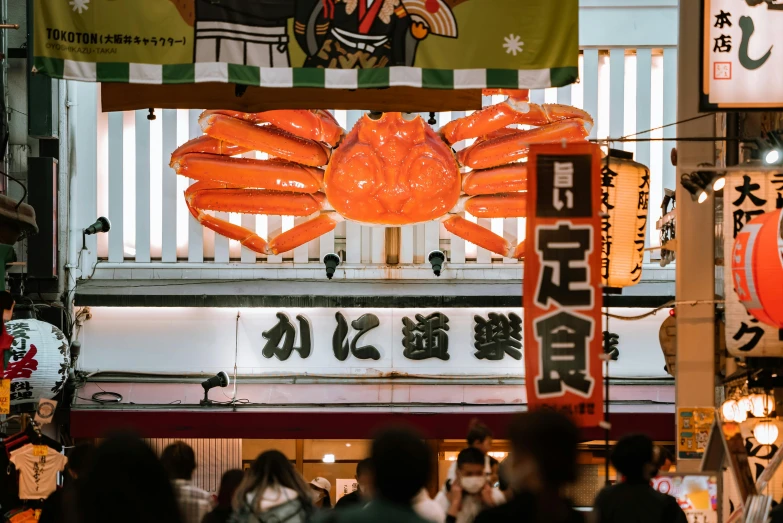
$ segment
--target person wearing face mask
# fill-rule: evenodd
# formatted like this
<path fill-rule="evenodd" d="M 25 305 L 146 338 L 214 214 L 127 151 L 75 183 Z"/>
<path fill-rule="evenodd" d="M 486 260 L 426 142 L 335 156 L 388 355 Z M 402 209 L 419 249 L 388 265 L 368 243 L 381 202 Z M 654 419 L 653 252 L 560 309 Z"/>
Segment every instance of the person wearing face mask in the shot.
<path fill-rule="evenodd" d="M 358 484 L 358 489 L 351 493 L 343 496 L 336 502 L 335 509 L 340 510 L 354 506 L 364 504 L 371 498 L 372 493 L 374 473 L 371 458 L 366 458 L 358 463 L 355 477 Z"/>
<path fill-rule="evenodd" d="M 480 512 L 486 508 L 495 506 L 506 501 L 500 491 L 491 487 L 487 480 L 487 475 L 485 469 L 485 455 L 478 449 L 471 447 L 460 452 L 457 459 L 456 476 L 454 480 L 448 480 L 444 489 L 437 494 L 435 500 L 446 512 L 446 523 L 472 523 Z"/>
<path fill-rule="evenodd" d="M 507 481 L 514 494 L 508 502 L 486 510 L 477 516 L 474 523 L 584 523 L 584 516 L 573 508 L 562 495 L 563 488 L 576 480 L 576 470 L 577 446 L 579 442 L 579 431 L 569 418 L 550 410 L 538 410 L 517 415 L 511 423 L 509 429 L 512 452 L 503 464 L 510 463 L 500 471 Z"/>
<path fill-rule="evenodd" d="M 308 484 L 313 492 L 313 503 L 317 509 L 331 509 L 332 507 L 330 497 L 331 483 L 326 478 L 320 477 L 316 477 Z"/>

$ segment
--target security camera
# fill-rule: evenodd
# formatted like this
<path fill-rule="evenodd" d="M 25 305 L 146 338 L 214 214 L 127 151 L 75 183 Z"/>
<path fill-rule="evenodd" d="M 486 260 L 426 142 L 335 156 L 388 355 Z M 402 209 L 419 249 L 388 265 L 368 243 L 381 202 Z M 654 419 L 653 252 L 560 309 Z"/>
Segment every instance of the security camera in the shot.
<path fill-rule="evenodd" d="M 109 232 L 111 225 L 109 219 L 105 217 L 99 217 L 93 224 L 88 227 L 83 231 L 85 235 L 92 235 L 101 232 Z"/>
<path fill-rule="evenodd" d="M 229 385 L 230 381 L 229 377 L 227 373 L 222 371 L 216 375 L 202 382 L 202 386 L 204 389 L 204 399 L 199 403 L 202 405 L 211 405 L 212 401 L 208 399 L 208 392 L 211 388 L 220 387 L 226 387 Z"/>
<path fill-rule="evenodd" d="M 335 253 L 329 253 L 324 256 L 323 261 L 325 265 L 327 278 L 331 280 L 333 277 L 337 267 L 341 262 L 340 256 Z"/>
<path fill-rule="evenodd" d="M 446 256 L 442 251 L 438 250 L 434 250 L 429 253 L 428 257 L 428 261 L 430 262 L 434 274 L 439 277 L 446 260 Z"/>

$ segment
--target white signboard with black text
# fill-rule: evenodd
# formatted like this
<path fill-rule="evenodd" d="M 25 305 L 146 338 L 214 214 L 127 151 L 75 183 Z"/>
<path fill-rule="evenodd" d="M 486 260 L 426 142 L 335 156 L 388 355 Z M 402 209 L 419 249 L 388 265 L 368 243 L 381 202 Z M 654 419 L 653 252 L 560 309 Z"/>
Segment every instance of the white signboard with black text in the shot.
<path fill-rule="evenodd" d="M 783 51 L 780 34 L 783 27 L 783 2 L 779 0 L 704 0 L 704 90 L 708 95 L 708 101 L 721 107 L 783 107 Z"/>
<path fill-rule="evenodd" d="M 275 308 L 168 308 L 90 307 L 92 318 L 85 322 L 81 333 L 82 349 L 79 366 L 85 371 L 200 372 L 233 371 L 235 354 L 239 374 L 368 377 L 389 375 L 440 376 L 522 376 L 524 372 L 523 310 L 484 308 L 401 309 Z M 665 361 L 658 342 L 658 331 L 668 312 L 664 310 L 638 321 L 610 320 L 610 330 L 619 335 L 620 360 L 611 363 L 613 376 L 665 377 Z M 626 316 L 642 315 L 651 309 L 611 308 L 611 313 Z"/>
<path fill-rule="evenodd" d="M 724 241 L 725 275 L 724 279 L 725 291 L 725 322 L 726 346 L 730 355 L 757 357 L 761 356 L 776 357 L 783 357 L 783 341 L 778 330 L 759 321 L 749 314 L 743 304 L 739 301 L 731 271 L 731 259 L 735 246 L 735 238 L 744 226 L 755 217 L 783 206 L 783 169 L 779 172 L 769 171 L 751 171 L 739 173 L 732 173 L 727 176 L 724 191 Z"/>

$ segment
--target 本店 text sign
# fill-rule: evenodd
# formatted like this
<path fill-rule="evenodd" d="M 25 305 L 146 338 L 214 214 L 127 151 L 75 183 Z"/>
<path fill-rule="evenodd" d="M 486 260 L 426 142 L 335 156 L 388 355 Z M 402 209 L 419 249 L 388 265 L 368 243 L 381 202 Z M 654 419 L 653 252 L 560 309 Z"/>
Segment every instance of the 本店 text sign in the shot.
<path fill-rule="evenodd" d="M 783 90 L 779 88 L 783 81 L 783 48 L 780 44 L 780 32 L 783 25 L 783 3 L 779 0 L 754 1 L 746 0 L 704 0 L 703 87 L 710 103 L 726 108 L 749 107 L 783 107 Z"/>
<path fill-rule="evenodd" d="M 590 144 L 531 146 L 528 166 L 528 212 L 524 287 L 526 380 L 529 409 L 544 407 L 564 411 L 571 415 L 580 426 L 596 426 L 600 420 L 602 411 L 601 366 L 601 316 L 602 294 L 601 287 L 600 152 L 598 146 Z"/>

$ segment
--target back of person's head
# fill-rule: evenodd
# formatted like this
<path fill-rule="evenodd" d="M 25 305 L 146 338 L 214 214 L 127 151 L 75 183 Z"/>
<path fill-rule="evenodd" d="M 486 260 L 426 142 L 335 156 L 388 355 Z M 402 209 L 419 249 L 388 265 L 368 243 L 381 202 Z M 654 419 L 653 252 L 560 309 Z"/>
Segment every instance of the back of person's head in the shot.
<path fill-rule="evenodd" d="M 483 443 L 488 438 L 493 438 L 493 433 L 489 427 L 481 422 L 477 418 L 471 421 L 466 439 L 468 446 L 472 446 Z"/>
<path fill-rule="evenodd" d="M 161 461 L 171 480 L 172 479 L 191 480 L 196 466 L 195 452 L 188 444 L 182 441 L 176 441 L 165 448 L 161 456 Z"/>
<path fill-rule="evenodd" d="M 459 452 L 457 459 L 457 465 L 458 469 L 462 469 L 466 465 L 480 465 L 483 471 L 485 464 L 485 455 L 479 450 L 472 447 L 468 447 Z"/>
<path fill-rule="evenodd" d="M 372 458 L 365 458 L 358 463 L 356 469 L 356 476 L 357 478 L 373 474 L 374 470 Z"/>
<path fill-rule="evenodd" d="M 277 450 L 270 450 L 260 454 L 250 466 L 244 478 L 237 489 L 234 499 L 234 508 L 236 509 L 249 503 L 255 512 L 260 512 L 261 497 L 268 488 L 284 487 L 295 491 L 307 512 L 313 511 L 312 495 L 309 487 L 294 468 L 286 456 Z M 249 496 L 253 501 L 248 501 Z"/>
<path fill-rule="evenodd" d="M 654 447 L 652 440 L 645 435 L 639 434 L 622 437 L 617 443 L 612 451 L 610 459 L 613 466 L 626 478 L 630 480 L 640 480 L 647 479 L 653 469 Z"/>
<path fill-rule="evenodd" d="M 375 470 L 375 492 L 377 496 L 391 502 L 405 505 L 410 504 L 411 499 L 426 485 L 430 475 L 430 463 L 429 450 L 419 434 L 408 428 L 398 427 L 388 429 L 378 434 L 373 441 L 371 455 Z"/>
<path fill-rule="evenodd" d="M 166 472 L 152 450 L 141 439 L 128 435 L 121 434 L 111 436 L 105 440 L 96 448 L 93 458 L 80 481 L 78 505 L 80 509 L 82 523 L 139 523 L 181 523 L 181 517 L 173 489 Z"/>
<path fill-rule="evenodd" d="M 552 410 L 542 409 L 516 415 L 509 427 L 509 434 L 513 453 L 518 456 L 527 456 L 536 464 L 537 474 L 544 487 L 553 490 L 575 481 L 577 474 L 576 462 L 579 439 L 579 431 L 569 418 Z"/>
<path fill-rule="evenodd" d="M 244 478 L 244 471 L 237 469 L 229 469 L 222 476 L 217 498 L 218 505 L 221 507 L 230 507 L 237 489 Z"/>
<path fill-rule="evenodd" d="M 91 466 L 91 462 L 95 452 L 95 447 L 91 444 L 79 444 L 71 449 L 67 456 L 68 460 L 67 465 L 73 477 L 78 478 L 84 475 L 87 469 Z"/>

